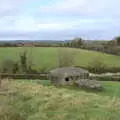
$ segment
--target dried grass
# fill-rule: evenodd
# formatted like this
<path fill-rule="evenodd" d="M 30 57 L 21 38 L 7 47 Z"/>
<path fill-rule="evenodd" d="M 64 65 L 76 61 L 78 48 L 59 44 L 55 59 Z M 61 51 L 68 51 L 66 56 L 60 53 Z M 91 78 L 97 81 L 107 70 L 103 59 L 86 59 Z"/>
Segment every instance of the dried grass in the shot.
<path fill-rule="evenodd" d="M 0 79 L 0 91 L 8 91 L 10 89 L 11 81 L 13 80 L 9 79 Z"/>

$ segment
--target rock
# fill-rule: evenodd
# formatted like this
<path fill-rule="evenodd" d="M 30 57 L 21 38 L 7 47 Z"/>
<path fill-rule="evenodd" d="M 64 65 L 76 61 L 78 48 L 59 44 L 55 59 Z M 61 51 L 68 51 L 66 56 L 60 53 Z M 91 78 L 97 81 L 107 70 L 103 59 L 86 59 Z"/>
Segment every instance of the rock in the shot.
<path fill-rule="evenodd" d="M 79 79 L 81 80 L 77 80 L 76 83 L 80 88 L 88 88 L 98 90 L 102 90 L 103 87 L 102 86 L 98 81 L 94 80 L 84 79 Z"/>

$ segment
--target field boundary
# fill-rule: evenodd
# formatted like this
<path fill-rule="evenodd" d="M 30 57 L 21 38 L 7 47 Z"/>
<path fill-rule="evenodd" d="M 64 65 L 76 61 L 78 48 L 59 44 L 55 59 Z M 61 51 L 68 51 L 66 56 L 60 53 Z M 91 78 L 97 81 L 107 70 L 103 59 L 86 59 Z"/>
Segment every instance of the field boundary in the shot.
<path fill-rule="evenodd" d="M 112 73 L 98 74 L 90 74 L 90 78 L 92 79 L 96 79 L 102 81 L 120 81 L 120 72 L 118 73 Z"/>
<path fill-rule="evenodd" d="M 33 74 L 14 74 L 0 73 L 0 78 L 3 79 L 7 78 L 8 79 L 21 79 L 30 80 L 30 79 L 34 80 L 38 79 L 43 80 L 48 80 L 49 78 L 48 73 Z M 90 72 L 90 79 L 95 79 L 101 81 L 120 81 L 120 74 L 115 73 L 111 74 L 91 74 Z"/>
<path fill-rule="evenodd" d="M 0 78 L 2 79 L 6 78 L 11 79 L 36 79 L 47 80 L 48 78 L 48 74 L 7 74 L 3 73 L 5 74 L 0 74 Z"/>

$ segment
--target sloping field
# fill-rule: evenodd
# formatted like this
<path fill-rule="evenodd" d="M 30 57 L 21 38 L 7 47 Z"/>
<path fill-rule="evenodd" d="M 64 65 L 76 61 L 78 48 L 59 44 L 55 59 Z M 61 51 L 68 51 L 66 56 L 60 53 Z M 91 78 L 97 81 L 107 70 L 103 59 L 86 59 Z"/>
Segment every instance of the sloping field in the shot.
<path fill-rule="evenodd" d="M 48 69 L 56 67 L 58 63 L 58 56 L 59 51 L 67 51 L 74 55 L 74 65 L 76 66 L 80 66 L 85 67 L 87 66 L 93 61 L 97 58 L 98 59 L 105 63 L 107 67 L 120 67 L 120 56 L 111 55 L 98 52 L 84 50 L 80 49 L 68 48 L 50 48 L 44 47 L 40 48 L 28 47 L 20 47 L 18 48 L 0 48 L 0 62 L 2 65 L 2 61 L 6 59 L 19 60 L 19 56 L 20 52 L 24 51 L 24 50 L 29 52 L 29 59 L 33 61 L 34 67 L 38 69 L 38 70 L 42 68 L 48 68 Z"/>
<path fill-rule="evenodd" d="M 120 116 L 120 94 L 119 96 L 120 88 L 120 83 L 112 82 L 103 82 L 103 83 L 105 87 L 104 91 L 100 92 L 93 92 L 83 90 L 76 88 L 61 88 L 63 87 L 58 88 L 44 82 L 44 84 L 33 81 L 23 82 L 25 81 L 16 82 L 12 81 L 14 82 L 11 82 L 9 90 L 12 91 L 16 91 L 16 93 L 12 95 L 7 96 L 1 96 L 0 94 L 0 120 L 119 120 Z"/>

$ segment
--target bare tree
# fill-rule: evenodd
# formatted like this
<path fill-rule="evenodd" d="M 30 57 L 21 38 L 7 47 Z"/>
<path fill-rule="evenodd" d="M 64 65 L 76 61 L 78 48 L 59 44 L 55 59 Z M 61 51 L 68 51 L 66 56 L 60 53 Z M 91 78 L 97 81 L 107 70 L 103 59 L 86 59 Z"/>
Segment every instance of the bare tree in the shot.
<path fill-rule="evenodd" d="M 58 51 L 58 67 L 62 67 L 73 66 L 74 64 L 74 52 L 69 49 L 59 48 Z"/>

